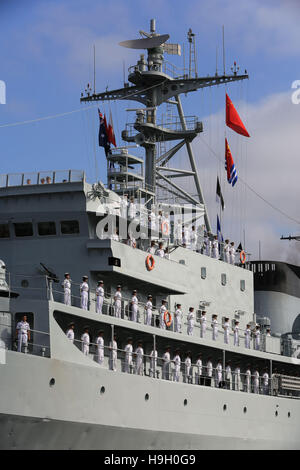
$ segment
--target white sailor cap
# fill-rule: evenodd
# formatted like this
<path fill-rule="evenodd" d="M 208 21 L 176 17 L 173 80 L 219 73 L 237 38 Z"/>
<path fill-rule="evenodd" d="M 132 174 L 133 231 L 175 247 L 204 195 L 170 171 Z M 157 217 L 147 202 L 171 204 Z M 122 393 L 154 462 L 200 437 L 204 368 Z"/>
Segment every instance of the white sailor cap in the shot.
<path fill-rule="evenodd" d="M 64 276 L 71 275 L 69 274 L 71 273 L 68 272 L 64 273 Z"/>

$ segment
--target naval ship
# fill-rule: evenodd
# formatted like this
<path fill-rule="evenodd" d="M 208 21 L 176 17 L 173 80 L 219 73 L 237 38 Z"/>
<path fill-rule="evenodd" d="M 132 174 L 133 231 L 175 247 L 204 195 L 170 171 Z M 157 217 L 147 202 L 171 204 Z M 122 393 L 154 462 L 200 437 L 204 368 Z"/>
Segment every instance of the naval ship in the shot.
<path fill-rule="evenodd" d="M 0 240 L 1 252 L 0 275 L 0 449 L 11 449 L 293 449 L 300 449 L 299 360 L 293 348 L 288 347 L 291 319 L 287 311 L 269 311 L 277 305 L 275 299 L 271 304 L 254 302 L 254 284 L 263 272 L 270 283 L 283 276 L 278 262 L 261 263 L 245 261 L 244 253 L 237 254 L 235 263 L 227 263 L 222 254 L 214 259 L 202 247 L 212 231 L 191 143 L 204 129 L 198 118 L 184 115 L 181 96 L 202 88 L 229 84 L 249 78 L 235 68 L 228 74 L 199 77 L 191 66 L 181 74 L 166 61 L 165 54 L 180 54 L 179 45 L 168 43 L 169 35 L 156 33 L 155 21 L 151 20 L 149 33 L 141 31 L 142 38 L 123 42 L 121 46 L 147 50 L 128 71 L 128 82 L 120 89 L 96 93 L 89 85 L 81 97 L 82 104 L 115 100 L 133 100 L 139 103 L 135 121 L 122 131 L 123 146 L 107 150 L 107 182 L 87 182 L 84 170 L 71 170 L 1 175 L 0 183 Z M 182 241 L 177 226 L 185 227 L 197 226 L 198 246 L 192 247 Z M 30 328 L 30 339 L 19 344 L 16 328 L 25 315 Z M 171 168 L 172 157 L 183 147 L 189 157 L 182 168 Z M 149 251 L 150 240 L 162 241 L 168 249 L 164 257 Z M 71 301 L 66 303 L 62 284 L 66 271 L 71 274 Z M 88 276 L 88 309 L 83 308 L 80 286 L 83 276 Z M 100 279 L 104 285 L 104 301 L 100 314 L 97 309 L 96 288 Z M 160 120 L 159 109 L 163 104 L 178 113 L 174 118 Z M 174 315 L 177 304 L 181 304 L 183 315 L 181 331 L 175 328 Z M 114 295 L 119 284 L 122 292 L 120 317 L 116 315 Z M 104 357 L 100 362 L 96 340 L 99 330 L 103 331 Z M 256 332 L 260 323 L 261 341 L 251 337 L 249 345 L 245 341 L 246 328 Z M 145 306 L 150 293 L 153 301 L 151 324 L 147 323 Z M 132 319 L 132 293 L 137 289 L 138 317 Z M 196 196 L 178 182 L 182 177 L 196 187 Z M 175 375 L 173 359 L 176 351 L 181 356 L 181 366 Z M 194 307 L 195 319 L 193 330 L 188 332 L 190 307 Z M 142 367 L 137 368 L 138 356 L 135 352 L 138 345 L 143 345 Z M 137 207 L 133 212 L 123 208 L 126 196 Z M 83 354 L 83 331 L 89 331 L 89 345 Z M 168 314 L 159 319 L 162 300 L 166 300 Z M 188 39 L 193 59 L 194 35 L 190 29 Z M 200 323 L 204 311 L 208 322 L 205 333 Z M 133 155 L 137 144 L 144 152 L 143 158 Z M 202 353 L 203 366 L 200 373 L 196 361 Z M 218 335 L 212 320 L 214 314 L 218 315 Z M 225 321 L 230 324 L 230 333 L 225 341 Z M 71 324 L 74 329 L 74 339 L 66 336 Z M 130 336 L 134 353 L 125 350 Z M 289 266 L 288 278 L 300 274 Z M 239 320 L 238 338 L 231 331 Z M 188 370 L 184 362 L 187 355 L 192 359 Z M 172 354 L 166 366 L 166 349 Z M 112 366 L 113 352 L 116 359 Z"/>

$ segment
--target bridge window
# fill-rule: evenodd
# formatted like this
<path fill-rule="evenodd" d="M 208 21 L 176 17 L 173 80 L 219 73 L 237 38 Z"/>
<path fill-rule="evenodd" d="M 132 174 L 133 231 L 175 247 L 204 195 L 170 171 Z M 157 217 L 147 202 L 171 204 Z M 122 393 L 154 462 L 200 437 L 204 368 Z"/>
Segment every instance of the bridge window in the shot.
<path fill-rule="evenodd" d="M 79 232 L 79 222 L 76 220 L 73 220 L 69 221 L 62 221 L 60 222 L 61 226 L 61 233 L 64 234 L 78 234 Z"/>
<path fill-rule="evenodd" d="M 25 222 L 21 223 L 14 223 L 15 233 L 16 237 L 22 237 L 33 236 L 33 226 L 31 222 Z"/>
<path fill-rule="evenodd" d="M 38 225 L 38 235 L 42 236 L 47 235 L 56 235 L 56 226 L 55 222 L 39 222 Z"/>
<path fill-rule="evenodd" d="M 9 226 L 8 224 L 0 224 L 0 238 L 8 238 L 10 237 Z"/>

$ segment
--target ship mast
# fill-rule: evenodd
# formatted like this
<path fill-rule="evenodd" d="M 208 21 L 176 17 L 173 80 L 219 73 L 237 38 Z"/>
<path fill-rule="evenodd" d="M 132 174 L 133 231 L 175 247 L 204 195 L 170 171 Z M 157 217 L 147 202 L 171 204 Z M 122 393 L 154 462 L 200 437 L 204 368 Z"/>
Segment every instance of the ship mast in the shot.
<path fill-rule="evenodd" d="M 211 226 L 205 203 L 191 143 L 197 135 L 203 131 L 203 124 L 194 117 L 187 118 L 184 114 L 180 96 L 203 88 L 230 83 L 248 78 L 248 74 L 239 74 L 236 70 L 230 75 L 217 75 L 198 78 L 196 68 L 192 77 L 192 68 L 190 65 L 188 75 L 170 75 L 164 60 L 164 53 L 173 54 L 180 54 L 180 45 L 165 42 L 170 38 L 168 34 L 160 35 L 156 33 L 155 19 L 151 19 L 150 24 L 150 33 L 140 31 L 142 39 L 131 40 L 120 43 L 124 47 L 147 50 L 147 61 L 142 53 L 136 65 L 128 69 L 128 80 L 132 85 L 125 83 L 123 88 L 99 93 L 92 92 L 89 87 L 81 97 L 81 102 L 88 102 L 118 100 L 133 100 L 143 104 L 145 108 L 137 110 L 137 117 L 135 123 L 128 125 L 122 132 L 122 139 L 129 143 L 135 143 L 145 148 L 145 186 L 144 195 L 149 207 L 155 199 L 157 187 L 164 187 L 168 192 L 197 207 L 204 209 L 204 218 L 207 231 L 211 232 Z M 159 124 L 157 120 L 157 108 L 164 103 L 172 103 L 177 109 L 178 117 L 173 124 L 167 127 Z M 187 169 L 168 168 L 167 164 L 184 144 L 186 147 L 191 168 Z M 197 194 L 192 196 L 172 180 L 182 177 L 193 177 Z M 157 157 L 157 144 L 163 141 L 176 141 L 180 142 L 163 154 Z M 194 33 L 189 31 L 193 48 L 195 44 Z M 193 51 L 194 63 L 196 60 Z"/>

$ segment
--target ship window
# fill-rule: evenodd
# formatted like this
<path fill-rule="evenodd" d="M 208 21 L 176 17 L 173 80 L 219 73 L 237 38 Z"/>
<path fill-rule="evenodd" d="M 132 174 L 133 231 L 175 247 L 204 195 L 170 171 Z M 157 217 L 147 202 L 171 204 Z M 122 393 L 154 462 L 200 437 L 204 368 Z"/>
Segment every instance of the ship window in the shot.
<path fill-rule="evenodd" d="M 76 220 L 73 220 L 69 221 L 62 221 L 60 222 L 61 226 L 61 233 L 64 234 L 75 234 L 79 233 L 79 222 Z"/>
<path fill-rule="evenodd" d="M 14 223 L 15 233 L 16 237 L 20 237 L 33 236 L 33 227 L 31 222 L 25 222 L 21 223 Z"/>
<path fill-rule="evenodd" d="M 221 275 L 221 283 L 224 287 L 225 286 L 227 281 L 226 276 L 225 272 L 224 274 L 223 272 Z"/>
<path fill-rule="evenodd" d="M 202 279 L 206 279 L 206 275 L 207 275 L 206 271 L 206 267 L 201 267 L 201 277 Z"/>
<path fill-rule="evenodd" d="M 240 280 L 240 289 L 242 292 L 245 291 L 245 280 Z"/>
<path fill-rule="evenodd" d="M 38 233 L 40 236 L 49 235 L 56 235 L 56 227 L 55 222 L 39 222 L 38 225 Z"/>
<path fill-rule="evenodd" d="M 272 264 L 271 267 L 272 271 L 275 271 L 275 264 Z"/>
<path fill-rule="evenodd" d="M 9 226 L 8 224 L 0 224 L 0 238 L 8 238 L 10 237 Z"/>

